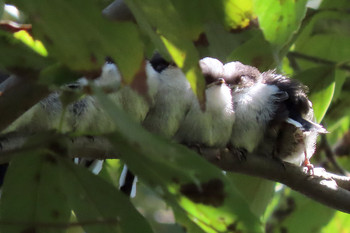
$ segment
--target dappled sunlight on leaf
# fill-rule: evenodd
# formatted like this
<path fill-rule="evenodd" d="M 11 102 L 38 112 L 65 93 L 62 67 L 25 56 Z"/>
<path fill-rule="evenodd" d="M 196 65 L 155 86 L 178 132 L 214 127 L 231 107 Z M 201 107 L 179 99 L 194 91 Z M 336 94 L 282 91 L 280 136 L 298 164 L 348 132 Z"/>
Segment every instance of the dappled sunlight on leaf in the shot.
<path fill-rule="evenodd" d="M 28 32 L 21 30 L 23 31 L 21 31 L 14 33 L 14 37 L 18 39 L 27 45 L 31 48 L 36 52 L 43 56 L 47 56 L 48 54 L 48 53 L 41 41 L 33 39 Z"/>
<path fill-rule="evenodd" d="M 254 0 L 254 13 L 258 16 L 259 24 L 267 41 L 269 41 L 275 49 L 275 51 L 278 55 L 280 49 L 290 40 L 292 36 L 300 27 L 300 23 L 304 17 L 306 12 L 306 0 L 297 0 L 299 1 L 289 0 L 278 1 L 272 0 Z"/>
<path fill-rule="evenodd" d="M 104 62 L 106 56 L 112 57 L 117 63 L 124 78 L 127 83 L 131 81 L 136 72 L 138 67 L 136 64 L 140 64 L 143 56 L 143 46 L 140 40 L 138 30 L 134 24 L 128 22 L 124 23 L 114 23 L 107 20 L 103 17 L 97 4 L 94 0 L 85 1 L 83 8 L 80 0 L 74 0 L 67 2 L 63 2 L 58 0 L 48 2 L 40 1 L 33 3 L 18 1 L 14 0 L 13 3 L 18 5 L 20 9 L 26 11 L 33 24 L 33 32 L 34 36 L 43 42 L 50 55 L 74 70 L 87 71 L 99 69 Z"/>

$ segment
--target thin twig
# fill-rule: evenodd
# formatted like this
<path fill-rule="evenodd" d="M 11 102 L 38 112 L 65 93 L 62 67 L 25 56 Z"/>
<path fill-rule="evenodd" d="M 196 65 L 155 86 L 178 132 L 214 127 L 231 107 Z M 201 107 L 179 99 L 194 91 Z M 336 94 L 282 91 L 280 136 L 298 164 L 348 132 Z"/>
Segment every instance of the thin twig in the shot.
<path fill-rule="evenodd" d="M 327 158 L 334 167 L 338 173 L 339 172 L 342 175 L 347 176 L 349 173 L 342 168 L 337 161 L 336 162 L 335 156 L 327 140 L 326 135 L 321 135 L 321 139 L 320 148 L 321 149 L 325 152 Z"/>

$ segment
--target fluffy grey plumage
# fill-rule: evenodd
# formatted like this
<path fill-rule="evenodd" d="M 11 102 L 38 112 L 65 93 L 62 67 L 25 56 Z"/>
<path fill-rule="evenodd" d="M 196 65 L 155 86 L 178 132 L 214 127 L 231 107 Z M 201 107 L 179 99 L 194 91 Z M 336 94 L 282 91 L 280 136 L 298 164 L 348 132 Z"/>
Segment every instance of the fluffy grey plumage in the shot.
<path fill-rule="evenodd" d="M 71 122 L 73 130 L 85 132 L 92 132 L 96 133 L 109 132 L 115 128 L 113 121 L 100 105 L 97 100 L 94 96 L 86 96 L 86 97 L 68 106 L 68 110 L 66 118 L 69 119 L 65 121 Z M 116 105 L 120 106 L 120 98 L 117 91 L 120 89 L 122 79 L 119 71 L 116 65 L 112 61 L 107 61 L 102 68 L 102 72 L 100 77 L 94 80 L 95 85 L 103 88 L 108 87 L 112 92 L 107 95 L 113 100 Z"/>
<path fill-rule="evenodd" d="M 320 125 L 314 122 L 312 106 L 306 95 L 306 88 L 297 81 L 275 73 L 274 71 L 270 71 L 260 74 L 256 68 L 237 62 L 233 62 L 225 65 L 225 79 L 233 86 L 232 95 L 235 108 L 236 121 L 233 127 L 231 141 L 231 146 L 235 148 L 242 148 L 250 152 L 254 152 L 267 155 L 272 155 L 285 161 L 299 165 L 304 161 L 307 166 L 308 160 L 314 152 L 316 140 L 318 133 L 326 133 L 327 131 Z"/>
<path fill-rule="evenodd" d="M 222 78 L 223 76 L 223 64 L 217 59 L 207 57 L 200 60 L 199 63 L 203 74 L 206 79 L 206 85 L 207 85 L 205 93 L 206 97 L 205 109 L 203 112 L 201 109 L 197 99 L 193 98 L 191 106 L 184 119 L 175 137 L 175 140 L 188 145 L 197 145 L 209 147 L 225 147 L 231 135 L 232 125 L 234 121 L 234 114 L 232 100 L 231 91 Z"/>
<path fill-rule="evenodd" d="M 122 80 L 121 75 L 117 67 L 114 63 L 108 62 L 103 66 L 101 77 L 95 80 L 94 84 L 101 87 L 114 87 L 112 91 L 108 96 L 116 105 L 124 110 L 133 119 L 140 124 L 144 120 L 150 108 L 154 103 L 154 98 L 158 90 L 159 78 L 158 73 L 154 71 L 149 62 L 146 63 L 145 72 L 146 70 L 147 97 L 141 95 L 129 86 L 125 86 L 121 87 L 121 82 Z M 77 129 L 78 131 L 105 132 L 109 132 L 115 129 L 113 121 L 100 105 L 94 96 L 89 96 L 73 104 L 74 105 L 70 109 L 78 108 L 83 114 L 76 114 L 78 124 Z M 84 109 L 80 109 L 79 106 L 80 106 Z"/>
<path fill-rule="evenodd" d="M 173 66 L 158 55 L 157 55 L 152 58 L 150 62 L 153 68 L 159 75 L 159 88 L 156 96 L 155 97 L 155 102 L 154 107 L 150 109 L 143 124 L 145 128 L 152 132 L 168 138 L 172 138 L 180 127 L 180 124 L 189 108 L 194 97 L 192 90 L 189 83 L 180 68 Z"/>
<path fill-rule="evenodd" d="M 328 132 L 320 125 L 315 122 L 312 105 L 306 94 L 307 88 L 299 82 L 278 74 L 272 71 L 262 73 L 264 83 L 276 86 L 281 90 L 288 94 L 288 98 L 279 104 L 279 107 L 274 118 L 270 123 L 268 129 L 265 134 L 265 138 L 259 147 L 264 147 L 276 157 L 288 162 L 298 165 L 304 164 L 306 166 L 310 166 L 309 160 L 314 153 L 318 134 Z M 275 142 L 273 146 L 268 147 L 271 142 Z"/>
<path fill-rule="evenodd" d="M 121 102 L 123 110 L 127 113 L 138 123 L 143 122 L 150 108 L 154 106 L 156 93 L 158 92 L 159 80 L 159 75 L 153 68 L 149 62 L 147 62 L 145 67 L 146 75 L 147 93 L 143 96 L 135 90 L 129 86 L 125 86 L 121 88 L 120 93 Z"/>
<path fill-rule="evenodd" d="M 235 148 L 239 148 L 247 150 L 249 152 L 253 152 L 263 138 L 264 133 L 268 124 L 273 118 L 278 107 L 277 103 L 283 101 L 287 96 L 275 86 L 265 84 L 259 71 L 253 67 L 245 65 L 239 62 L 231 62 L 224 65 L 224 77 L 227 83 L 231 85 L 233 102 L 236 119 L 233 127 L 230 141 L 230 145 Z"/>

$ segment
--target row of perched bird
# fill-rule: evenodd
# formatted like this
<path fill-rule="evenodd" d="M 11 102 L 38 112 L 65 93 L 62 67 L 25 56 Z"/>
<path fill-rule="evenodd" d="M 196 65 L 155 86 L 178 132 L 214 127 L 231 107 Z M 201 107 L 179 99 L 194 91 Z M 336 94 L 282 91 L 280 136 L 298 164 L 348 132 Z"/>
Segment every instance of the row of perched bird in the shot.
<path fill-rule="evenodd" d="M 227 148 L 245 153 L 256 153 L 277 158 L 299 165 L 303 163 L 309 167 L 308 159 L 314 154 L 317 134 L 327 132 L 322 126 L 314 122 L 313 111 L 311 104 L 306 95 L 306 88 L 297 81 L 271 71 L 262 73 L 254 67 L 246 65 L 236 61 L 223 65 L 218 59 L 207 57 L 202 59 L 198 62 L 206 82 L 205 95 L 206 99 L 204 107 L 200 105 L 192 90 L 190 85 L 181 69 L 163 59 L 159 54 L 155 54 L 145 65 L 145 79 L 139 81 L 147 84 L 143 95 L 130 86 L 122 86 L 122 78 L 116 65 L 109 58 L 104 65 L 100 77 L 93 81 L 94 85 L 111 89 L 108 96 L 115 104 L 126 112 L 137 122 L 141 124 L 149 131 L 185 145 L 218 148 Z M 40 102 L 15 121 L 5 132 L 16 131 L 29 131 L 33 132 L 56 128 L 61 124 L 61 130 L 70 131 L 105 133 L 115 130 L 113 121 L 100 105 L 94 95 L 89 95 L 69 105 L 63 115 L 63 107 L 60 101 L 60 94 L 56 91 Z M 66 86 L 71 89 L 82 88 L 87 84 L 87 80 L 83 78 L 72 84 Z"/>

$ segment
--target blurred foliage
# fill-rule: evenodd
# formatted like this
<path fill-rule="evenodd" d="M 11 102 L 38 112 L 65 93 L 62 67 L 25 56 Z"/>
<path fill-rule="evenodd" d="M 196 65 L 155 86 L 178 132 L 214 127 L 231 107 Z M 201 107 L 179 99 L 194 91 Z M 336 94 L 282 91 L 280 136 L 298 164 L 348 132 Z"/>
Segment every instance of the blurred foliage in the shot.
<path fill-rule="evenodd" d="M 308 1 L 220 0 L 124 0 L 136 20 L 114 22 L 105 19 L 100 12 L 112 1 L 106 0 L 48 0 L 28 1 L 12 0 L 5 2 L 17 6 L 33 29 L 14 33 L 8 29 L 10 25 L 4 21 L 0 31 L 0 70 L 36 79 L 42 84 L 49 86 L 58 86 L 84 76 L 97 77 L 106 56 L 112 57 L 120 69 L 126 83 L 130 83 L 139 69 L 143 58 L 155 49 L 168 59 L 173 61 L 183 70 L 199 100 L 204 101 L 204 81 L 199 71 L 198 58 L 206 56 L 218 57 L 222 62 L 236 60 L 258 67 L 262 71 L 275 68 L 300 80 L 309 87 L 309 95 L 314 107 L 316 119 L 323 122 L 331 133 L 327 135 L 330 145 L 335 145 L 350 128 L 350 44 L 350 8 L 347 0 L 324 0 L 315 8 L 306 8 Z M 101 173 L 97 176 L 82 168 L 74 165 L 64 157 L 65 143 L 59 135 L 38 134 L 37 141 L 28 142 L 32 149 L 15 153 L 5 180 L 0 203 L 0 232 L 82 232 L 77 223 L 87 232 L 265 232 L 317 232 L 347 232 L 349 223 L 347 215 L 325 207 L 280 185 L 265 180 L 234 174 L 226 174 L 187 149 L 151 134 L 136 125 L 102 93 L 96 90 L 98 100 L 115 121 L 118 130 L 107 136 L 120 153 L 121 160 L 109 160 L 105 162 Z M 125 161 L 142 183 L 137 199 L 131 202 L 117 190 L 122 165 Z M 342 158 L 340 162 L 346 169 L 350 169 L 348 158 Z M 0 17 L 5 8 L 0 0 Z M 205 195 L 198 195 L 200 189 Z"/>
<path fill-rule="evenodd" d="M 189 228 L 193 228 L 201 232 L 187 220 L 191 219 L 208 232 L 225 231 L 230 230 L 233 226 L 248 232 L 260 232 L 259 221 L 248 208 L 248 204 L 228 179 L 222 173 L 219 169 L 200 158 L 193 152 L 182 146 L 171 143 L 148 132 L 139 125 L 134 124 L 125 113 L 118 109 L 112 101 L 103 94 L 100 90 L 96 89 L 96 96 L 100 103 L 115 121 L 118 132 L 112 134 L 108 137 L 120 154 L 120 158 L 126 162 L 131 170 L 136 172 L 140 179 L 154 189 L 157 194 L 163 197 L 166 201 L 174 210 L 179 222 Z M 196 192 L 197 188 L 207 194 L 203 196 Z M 157 173 L 152 169 L 157 166 Z M 143 161 L 141 164 L 139 160 Z"/>
<path fill-rule="evenodd" d="M 336 211 L 322 205 L 310 199 L 306 198 L 302 195 L 289 189 L 290 188 L 284 188 L 278 196 L 276 197 L 280 199 L 278 203 L 275 207 L 275 211 L 270 217 L 269 221 L 268 232 L 281 232 L 285 231 L 292 232 L 322 232 L 322 230 L 333 218 Z M 346 226 L 343 227 L 346 229 Z"/>

